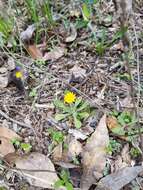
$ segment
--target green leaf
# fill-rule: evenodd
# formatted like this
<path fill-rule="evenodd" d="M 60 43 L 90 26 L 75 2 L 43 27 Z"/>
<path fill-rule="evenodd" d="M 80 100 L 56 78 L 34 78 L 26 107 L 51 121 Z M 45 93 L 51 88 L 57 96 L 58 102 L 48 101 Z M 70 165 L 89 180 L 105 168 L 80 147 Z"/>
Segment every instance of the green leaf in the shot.
<path fill-rule="evenodd" d="M 63 109 L 66 107 L 63 102 L 57 99 L 54 101 L 54 105 L 58 108 Z"/>
<path fill-rule="evenodd" d="M 88 5 L 89 4 L 83 3 L 82 10 L 83 17 L 85 21 L 89 21 L 91 14 L 90 9 Z"/>
<path fill-rule="evenodd" d="M 78 115 L 81 119 L 85 119 L 89 117 L 89 113 L 85 112 L 81 112 L 83 113 L 79 113 Z"/>
<path fill-rule="evenodd" d="M 26 152 L 29 152 L 31 150 L 32 146 L 28 143 L 21 143 L 20 147 Z"/>
<path fill-rule="evenodd" d="M 80 111 L 88 107 L 89 106 L 88 102 L 84 102 L 77 110 L 78 111 Z"/>
<path fill-rule="evenodd" d="M 66 189 L 69 190 L 73 190 L 73 186 L 70 182 L 66 182 L 65 185 Z"/>
<path fill-rule="evenodd" d="M 55 116 L 55 120 L 60 121 L 66 118 L 67 116 L 67 114 L 56 114 Z"/>
<path fill-rule="evenodd" d="M 70 107 L 68 107 L 61 101 L 57 99 L 57 100 L 54 101 L 54 105 L 58 108 L 64 111 L 65 112 L 66 112 L 70 113 L 71 111 Z"/>
<path fill-rule="evenodd" d="M 82 102 L 82 98 L 77 98 L 74 105 L 76 107 Z"/>
<path fill-rule="evenodd" d="M 76 128 L 81 128 L 82 124 L 80 120 L 75 117 L 74 118 L 74 123 Z"/>
<path fill-rule="evenodd" d="M 113 128 L 112 131 L 114 133 L 118 135 L 122 135 L 120 136 L 125 135 L 125 133 L 124 128 L 120 126 L 120 127 Z"/>
<path fill-rule="evenodd" d="M 37 90 L 34 88 L 30 91 L 29 96 L 30 97 L 36 97 L 37 94 Z"/>
<path fill-rule="evenodd" d="M 64 185 L 64 181 L 60 179 L 59 180 L 55 182 L 54 187 L 55 188 L 59 188 L 59 187 Z"/>

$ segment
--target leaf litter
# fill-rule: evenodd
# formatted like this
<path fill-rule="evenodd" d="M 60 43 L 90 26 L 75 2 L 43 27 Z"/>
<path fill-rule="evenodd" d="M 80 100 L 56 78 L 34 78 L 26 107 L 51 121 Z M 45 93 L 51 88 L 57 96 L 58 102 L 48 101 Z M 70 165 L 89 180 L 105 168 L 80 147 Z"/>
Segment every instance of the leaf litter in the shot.
<path fill-rule="evenodd" d="M 8 120 L 8 128 L 4 129 L 0 126 L 0 136 L 1 140 L 0 149 L 0 156 L 11 165 L 16 161 L 21 167 L 27 169 L 20 172 L 16 169 L 17 166 L 13 168 L 14 172 L 7 173 L 10 167 L 3 170 L 6 175 L 7 184 L 21 185 L 21 180 L 26 181 L 30 184 L 27 189 L 31 188 L 30 186 L 50 188 L 60 176 L 63 169 L 68 173 L 68 183 L 72 184 L 75 189 L 83 189 L 88 190 L 91 185 L 96 183 L 96 189 L 103 188 L 113 189 L 133 187 L 134 178 L 138 181 L 137 188 L 141 188 L 143 183 L 139 180 L 143 177 L 138 177 L 139 171 L 137 166 L 142 164 L 138 132 L 135 127 L 139 125 L 142 132 L 142 86 L 137 87 L 139 76 L 136 65 L 139 62 L 135 59 L 139 49 L 140 54 L 139 58 L 141 61 L 142 53 L 142 40 L 140 32 L 140 28 L 142 28 L 142 18 L 139 14 L 135 14 L 136 20 L 135 25 L 137 38 L 139 38 L 139 44 L 135 45 L 134 33 L 131 26 L 128 29 L 131 37 L 132 50 L 129 55 L 132 77 L 129 76 L 125 63 L 126 59 L 125 47 L 121 37 L 124 33 L 118 30 L 120 26 L 115 17 L 115 8 L 112 1 L 105 2 L 93 1 L 84 2 L 72 1 L 68 5 L 64 2 L 59 1 L 58 3 L 51 2 L 44 7 L 44 0 L 40 6 L 40 10 L 36 3 L 34 5 L 38 10 L 34 14 L 40 16 L 39 21 L 35 21 L 35 17 L 28 10 L 34 10 L 26 8 L 26 2 L 23 1 L 19 2 L 14 2 L 8 7 L 10 16 L 15 18 L 14 27 L 4 31 L 0 28 L 1 47 L 0 58 L 0 107 L 2 111 L 0 117 L 1 124 Z M 71 118 L 59 122 L 55 121 L 55 117 L 56 108 L 52 105 L 57 96 L 61 101 L 64 94 L 67 90 L 76 93 L 76 97 L 81 97 L 88 102 L 89 100 L 91 115 L 87 120 L 82 120 L 82 128 L 75 129 Z M 28 78 L 21 81 L 26 92 L 24 93 L 17 91 L 18 85 L 9 78 L 17 66 L 21 67 L 28 70 Z M 15 145 L 11 143 L 12 138 L 18 135 L 13 131 L 17 131 L 23 142 L 32 148 L 28 154 Z M 121 114 L 135 111 L 133 99 L 137 103 L 139 119 L 139 123 L 137 123 L 132 114 Z M 56 144 L 47 131 L 50 127 L 55 131 L 54 138 L 59 140 Z M 52 172 L 40 172 L 40 165 L 45 171 L 45 167 L 52 167 L 53 174 L 55 178 L 50 177 Z M 131 81 L 133 77 L 134 99 L 130 93 Z M 64 137 L 61 143 L 57 132 L 59 130 L 62 132 Z M 35 167 L 34 175 L 25 170 Z M 140 63 L 140 83 L 142 83 L 142 67 Z M 141 89 L 141 94 L 139 100 L 137 94 L 138 89 Z M 16 7 L 18 11 L 16 16 L 12 7 Z M 129 174 L 125 178 L 120 177 L 126 172 Z M 8 16 L 4 23 L 7 27 Z M 106 113 L 106 119 L 100 116 Z M 54 15 L 58 15 L 58 19 L 55 20 Z M 9 127 L 14 133 L 7 131 Z M 43 164 L 37 164 L 43 159 Z M 51 13 L 43 11 L 50 10 L 51 6 Z M 8 167 L 4 163 L 1 167 Z M 126 9 L 130 10 L 128 3 Z M 28 165 L 26 161 L 34 164 Z M 52 26 L 52 19 L 55 23 Z M 104 134 L 101 133 L 104 127 Z M 42 16 L 44 12 L 47 16 Z M 88 119 L 93 116 L 93 120 Z M 120 6 L 120 0 L 117 6 Z M 22 189 L 18 185 L 18 189 Z M 25 26 L 28 26 L 25 31 Z M 99 112 L 103 113 L 98 115 Z M 45 180 L 48 179 L 49 183 Z"/>

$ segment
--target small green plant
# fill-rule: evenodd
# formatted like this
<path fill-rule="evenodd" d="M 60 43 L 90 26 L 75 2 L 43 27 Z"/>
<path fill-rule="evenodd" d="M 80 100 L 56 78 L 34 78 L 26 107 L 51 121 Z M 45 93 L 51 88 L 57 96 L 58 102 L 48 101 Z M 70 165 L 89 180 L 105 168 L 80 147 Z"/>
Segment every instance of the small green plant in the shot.
<path fill-rule="evenodd" d="M 27 153 L 31 151 L 32 147 L 29 143 L 22 143 L 18 140 L 16 139 L 12 139 L 11 143 L 18 148 L 21 148 L 23 151 Z"/>
<path fill-rule="evenodd" d="M 110 139 L 109 144 L 106 150 L 108 154 L 113 155 L 111 154 L 116 153 L 120 152 L 121 146 L 121 144 L 115 140 L 114 139 Z"/>
<path fill-rule="evenodd" d="M 130 155 L 134 158 L 136 158 L 140 156 L 141 156 L 141 152 L 140 151 L 138 148 L 132 147 L 130 151 Z"/>
<path fill-rule="evenodd" d="M 69 179 L 70 175 L 69 177 L 69 172 L 64 170 L 62 170 L 60 174 L 60 178 L 56 183 L 55 181 L 54 187 L 57 188 L 62 187 L 62 186 L 66 187 L 67 190 L 73 190 L 73 186 Z"/>
<path fill-rule="evenodd" d="M 37 91 L 34 87 L 30 92 L 29 95 L 29 97 L 36 97 L 37 95 Z"/>
<path fill-rule="evenodd" d="M 24 152 L 28 153 L 29 152 L 31 151 L 32 147 L 29 143 L 21 143 L 20 146 L 21 149 L 25 151 Z"/>
<path fill-rule="evenodd" d="M 4 45 L 8 40 L 12 31 L 13 27 L 13 23 L 12 19 L 8 18 L 6 19 L 0 16 L 0 46 L 2 46 L 3 48 Z"/>
<path fill-rule="evenodd" d="M 49 134 L 54 142 L 59 143 L 63 142 L 64 140 L 64 134 L 62 132 L 53 130 L 51 127 L 48 131 Z"/>
<path fill-rule="evenodd" d="M 64 102 L 59 100 L 58 99 L 54 101 L 55 106 L 63 113 L 58 113 L 55 115 L 55 119 L 58 121 L 64 120 L 68 118 L 73 120 L 71 121 L 73 121 L 76 128 L 80 128 L 82 126 L 82 122 L 81 121 L 88 118 L 89 114 L 89 105 L 88 103 L 83 101 L 82 98 L 76 98 L 74 93 L 70 92 L 67 92 L 64 97 Z"/>
<path fill-rule="evenodd" d="M 117 119 L 116 125 L 118 126 L 112 128 L 112 132 L 118 135 L 124 136 L 127 135 L 125 136 L 130 136 L 129 140 L 130 138 L 131 140 L 131 136 L 133 136 L 137 134 L 137 130 L 135 128 L 134 130 L 134 125 L 137 121 L 137 120 L 134 114 L 131 113 L 127 111 L 124 111 L 120 113 L 121 112 L 118 112 L 114 111 L 110 114 L 116 118 L 114 119 Z"/>
<path fill-rule="evenodd" d="M 37 4 L 36 0 L 25 0 L 25 3 L 27 7 L 29 15 L 33 22 L 36 23 L 39 21 L 38 11 Z"/>
<path fill-rule="evenodd" d="M 44 0 L 42 7 L 42 11 L 44 18 L 45 16 L 47 20 L 51 27 L 54 23 L 53 16 L 50 5 L 50 1 L 48 0 Z"/>

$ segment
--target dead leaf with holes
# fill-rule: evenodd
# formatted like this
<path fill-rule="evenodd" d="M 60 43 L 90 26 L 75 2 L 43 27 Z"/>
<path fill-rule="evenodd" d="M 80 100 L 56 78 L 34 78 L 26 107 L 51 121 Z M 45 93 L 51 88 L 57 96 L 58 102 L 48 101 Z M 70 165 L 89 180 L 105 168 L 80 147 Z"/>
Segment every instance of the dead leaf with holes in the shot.
<path fill-rule="evenodd" d="M 30 184 L 30 185 L 38 187 L 50 189 L 54 189 L 54 185 L 57 180 L 59 180 L 58 176 L 57 175 L 53 164 L 50 159 L 46 156 L 42 154 L 34 152 L 29 155 L 21 157 L 18 158 L 15 163 L 16 167 L 17 168 L 24 169 L 29 171 L 27 171 L 25 171 L 21 172 L 22 176 L 25 176 L 26 178 Z M 42 170 L 44 171 L 37 171 L 32 172 L 28 170 Z M 43 170 L 46 170 L 48 171 L 46 173 L 46 171 Z"/>
<path fill-rule="evenodd" d="M 106 115 L 103 115 L 95 131 L 87 141 L 87 142 L 84 148 L 82 157 L 83 173 L 81 183 L 81 189 L 83 190 L 87 190 L 93 184 L 97 182 L 97 180 L 103 176 L 103 174 L 102 174 L 106 164 L 106 153 L 107 155 L 106 147 L 108 146 L 109 142 L 109 137 L 108 130 L 106 124 Z"/>

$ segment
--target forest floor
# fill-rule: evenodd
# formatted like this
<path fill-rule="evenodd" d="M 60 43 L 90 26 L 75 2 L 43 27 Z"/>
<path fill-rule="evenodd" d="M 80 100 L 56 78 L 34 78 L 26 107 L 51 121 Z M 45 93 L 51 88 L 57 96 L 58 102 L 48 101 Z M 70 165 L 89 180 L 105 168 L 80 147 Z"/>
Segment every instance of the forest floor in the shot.
<path fill-rule="evenodd" d="M 133 15 L 129 22 L 128 29 L 122 29 L 112 0 L 103 0 L 67 1 L 59 0 L 52 1 L 18 0 L 16 1 L 0 1 L 0 189 L 20 190 L 45 189 L 71 190 L 106 189 L 112 190 L 125 189 L 138 190 L 143 188 L 143 169 L 142 165 L 143 145 L 143 66 L 142 62 L 143 56 L 143 13 L 138 9 L 133 10 Z M 127 32 L 132 46 L 126 52 L 122 38 Z"/>

